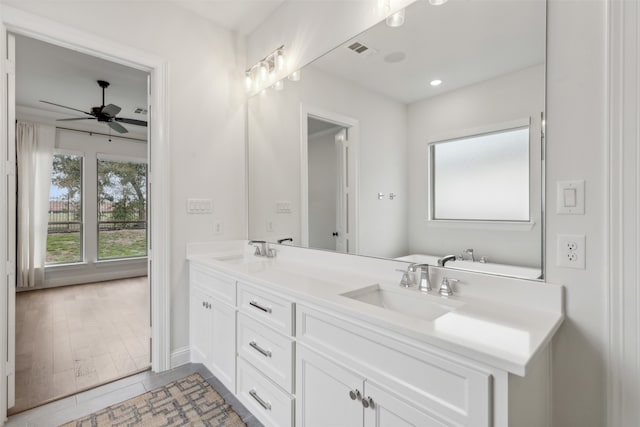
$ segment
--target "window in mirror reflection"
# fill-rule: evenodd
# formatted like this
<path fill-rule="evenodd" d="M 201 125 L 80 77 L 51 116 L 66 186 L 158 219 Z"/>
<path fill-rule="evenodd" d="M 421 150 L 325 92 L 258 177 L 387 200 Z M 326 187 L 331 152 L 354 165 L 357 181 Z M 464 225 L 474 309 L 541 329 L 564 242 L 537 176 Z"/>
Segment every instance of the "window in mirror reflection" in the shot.
<path fill-rule="evenodd" d="M 529 127 L 526 126 L 432 143 L 431 148 L 432 181 L 431 220 L 510 221 L 530 221 L 529 198 Z"/>

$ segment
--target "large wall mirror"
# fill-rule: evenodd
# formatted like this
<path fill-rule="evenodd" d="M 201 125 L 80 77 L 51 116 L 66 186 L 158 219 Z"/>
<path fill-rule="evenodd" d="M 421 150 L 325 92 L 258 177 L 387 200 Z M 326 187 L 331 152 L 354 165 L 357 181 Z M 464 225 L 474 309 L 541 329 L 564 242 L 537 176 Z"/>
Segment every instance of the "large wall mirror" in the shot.
<path fill-rule="evenodd" d="M 542 0 L 500 1 L 451 0 L 439 7 L 419 0 L 406 8 L 404 25 L 394 27 L 383 21 L 302 68 L 299 81 L 286 80 L 282 90 L 268 89 L 248 99 L 249 238 L 273 242 L 290 237 L 293 245 L 371 256 L 434 264 L 439 257 L 451 254 L 459 256 L 449 267 L 534 279 L 542 279 L 544 163 L 542 159 L 545 94 L 546 3 Z"/>

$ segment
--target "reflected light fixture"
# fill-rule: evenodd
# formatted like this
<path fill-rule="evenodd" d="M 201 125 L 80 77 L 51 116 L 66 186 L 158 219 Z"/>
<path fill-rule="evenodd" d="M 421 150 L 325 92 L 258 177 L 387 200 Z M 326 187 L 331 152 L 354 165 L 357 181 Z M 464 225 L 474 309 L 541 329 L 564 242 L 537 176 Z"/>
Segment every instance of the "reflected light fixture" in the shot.
<path fill-rule="evenodd" d="M 435 79 L 430 82 L 430 85 L 435 87 L 440 85 L 442 84 L 442 80 L 438 79 Z"/>
<path fill-rule="evenodd" d="M 438 6 L 442 5 L 448 1 L 449 0 L 429 0 L 429 3 L 434 6 Z"/>
<path fill-rule="evenodd" d="M 300 70 L 296 70 L 288 76 L 289 80 L 296 82 L 300 80 L 301 76 L 301 72 Z"/>
<path fill-rule="evenodd" d="M 386 22 L 387 26 L 392 27 L 399 27 L 403 25 L 405 20 L 405 9 L 402 9 L 391 15 L 386 18 Z"/>
<path fill-rule="evenodd" d="M 284 88 L 284 80 L 278 80 L 278 81 L 274 83 L 273 88 L 274 90 L 279 91 L 283 90 Z"/>
<path fill-rule="evenodd" d="M 248 92 L 254 91 L 259 92 L 263 92 L 265 88 L 272 84 L 275 88 L 274 82 L 276 78 L 282 77 L 282 73 L 286 70 L 286 59 L 284 46 L 280 46 L 255 64 L 248 68 L 245 72 L 245 85 Z"/>

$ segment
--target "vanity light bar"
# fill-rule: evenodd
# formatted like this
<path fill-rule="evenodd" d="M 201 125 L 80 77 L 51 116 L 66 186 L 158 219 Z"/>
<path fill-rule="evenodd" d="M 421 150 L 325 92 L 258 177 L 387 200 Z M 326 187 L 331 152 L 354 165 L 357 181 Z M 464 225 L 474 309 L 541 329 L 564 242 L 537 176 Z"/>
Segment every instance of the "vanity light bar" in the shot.
<path fill-rule="evenodd" d="M 284 79 L 275 81 L 276 76 L 282 75 L 286 68 L 286 58 L 284 44 L 270 53 L 245 71 L 245 85 L 247 92 L 263 92 L 267 87 L 271 87 L 276 90 L 282 90 L 284 87 Z M 298 69 L 288 76 L 290 80 L 295 81 L 299 80 L 300 73 Z"/>

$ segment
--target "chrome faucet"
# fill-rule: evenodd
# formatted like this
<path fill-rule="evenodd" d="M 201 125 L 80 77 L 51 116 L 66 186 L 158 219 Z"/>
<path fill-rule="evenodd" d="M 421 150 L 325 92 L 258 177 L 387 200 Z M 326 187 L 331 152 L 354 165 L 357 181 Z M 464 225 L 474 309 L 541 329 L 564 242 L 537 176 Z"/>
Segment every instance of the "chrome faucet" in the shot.
<path fill-rule="evenodd" d="M 413 263 L 409 265 L 408 270 L 410 272 L 416 272 L 419 268 L 421 272 L 420 276 L 420 280 L 418 284 L 418 290 L 425 292 L 433 290 L 432 289 L 429 276 L 429 264 L 419 264 Z"/>
<path fill-rule="evenodd" d="M 446 263 L 450 261 L 454 261 L 456 260 L 456 256 L 454 255 L 448 255 L 438 259 L 438 266 L 443 267 L 445 267 Z"/>
<path fill-rule="evenodd" d="M 472 249 L 465 249 L 462 253 L 462 257 L 461 255 L 462 260 L 468 259 L 469 260 L 473 262 L 475 262 L 474 254 L 474 250 Z"/>
<path fill-rule="evenodd" d="M 266 241 L 258 240 L 251 240 L 247 243 L 250 245 L 255 245 L 255 250 L 254 255 L 257 256 L 272 258 L 276 256 L 276 251 L 273 249 L 268 247 L 268 243 Z"/>
<path fill-rule="evenodd" d="M 400 269 L 396 269 L 396 271 L 401 272 L 403 273 L 399 286 L 404 287 L 412 287 L 414 284 L 412 279 L 410 275 L 409 276 L 410 268 L 412 267 L 408 266 L 407 270 Z"/>
<path fill-rule="evenodd" d="M 289 237 L 280 239 L 277 240 L 278 244 L 283 244 L 285 242 L 291 242 L 293 245 L 293 239 Z"/>
<path fill-rule="evenodd" d="M 460 281 L 459 280 L 445 277 L 444 278 L 443 276 L 439 290 L 439 294 L 442 296 L 452 296 L 454 292 L 450 284 L 454 284 Z"/>

